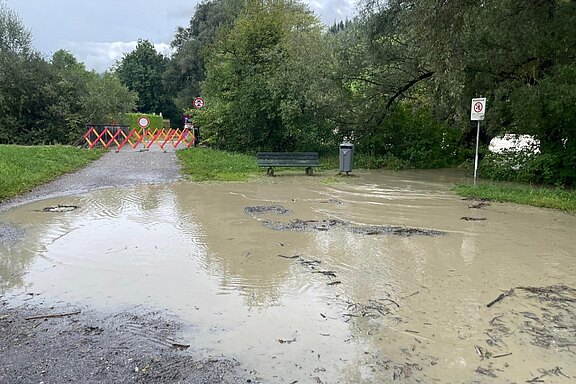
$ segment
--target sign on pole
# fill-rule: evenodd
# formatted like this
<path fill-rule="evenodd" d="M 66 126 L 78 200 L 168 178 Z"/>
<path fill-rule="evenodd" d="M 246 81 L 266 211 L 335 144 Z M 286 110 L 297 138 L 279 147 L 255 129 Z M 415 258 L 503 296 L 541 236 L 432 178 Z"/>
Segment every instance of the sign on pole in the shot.
<path fill-rule="evenodd" d="M 486 103 L 486 98 L 473 98 L 471 108 L 471 121 L 477 121 L 476 146 L 475 158 L 474 169 L 474 180 L 473 182 L 476 186 L 477 181 L 479 150 L 480 126 L 480 121 L 484 120 Z"/>
<path fill-rule="evenodd" d="M 204 107 L 205 105 L 204 99 L 200 97 L 196 97 L 198 98 L 195 98 L 193 104 L 194 104 L 194 108 L 199 109 Z"/>
<path fill-rule="evenodd" d="M 471 120 L 474 121 L 480 121 L 484 120 L 486 103 L 486 98 L 474 98 L 473 100 L 472 98 L 471 115 Z"/>
<path fill-rule="evenodd" d="M 137 122 L 140 127 L 144 129 L 148 127 L 150 125 L 150 121 L 148 117 L 144 116 L 140 116 L 142 117 L 139 117 Z"/>

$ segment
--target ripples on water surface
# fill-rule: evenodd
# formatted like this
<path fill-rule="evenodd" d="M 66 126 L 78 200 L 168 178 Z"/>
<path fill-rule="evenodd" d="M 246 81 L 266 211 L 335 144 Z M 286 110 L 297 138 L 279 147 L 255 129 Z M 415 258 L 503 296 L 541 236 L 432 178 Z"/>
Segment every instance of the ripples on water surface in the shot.
<path fill-rule="evenodd" d="M 485 305 L 505 290 L 516 286 L 575 285 L 574 264 L 576 224 L 575 217 L 554 211 L 499 204 L 475 211 L 448 190 L 458 177 L 446 172 L 435 171 L 403 173 L 366 173 L 340 184 L 320 185 L 305 178 L 241 184 L 144 186 L 134 188 L 96 191 L 87 195 L 37 202 L 1 213 L 0 224 L 26 231 L 18 244 L 0 244 L 3 256 L 0 265 L 3 293 L 8 297 L 27 292 L 42 293 L 42 297 L 116 310 L 139 304 L 176 313 L 192 328 L 183 336 L 206 353 L 233 356 L 255 369 L 266 382 L 310 382 L 316 378 L 325 382 L 386 382 L 396 378 L 466 382 L 487 379 L 475 369 L 486 365 L 476 353 L 475 345 L 486 347 L 486 331 L 491 320 L 507 308 L 487 309 Z M 508 341 L 511 356 L 493 362 L 503 380 L 530 379 L 530 367 L 551 369 L 560 364 L 568 375 L 576 375 L 573 359 L 566 353 Z M 446 236 L 363 235 L 338 227 L 320 231 L 276 231 L 261 224 L 265 220 L 288 222 L 295 220 L 341 220 L 356 226 L 401 226 L 444 231 Z M 40 212 L 45 206 L 78 205 L 78 210 L 67 212 Z M 252 212 L 244 208 L 274 206 L 269 212 Z M 462 216 L 484 216 L 485 221 L 465 222 Z M 285 207 L 290 213 L 278 214 Z"/>

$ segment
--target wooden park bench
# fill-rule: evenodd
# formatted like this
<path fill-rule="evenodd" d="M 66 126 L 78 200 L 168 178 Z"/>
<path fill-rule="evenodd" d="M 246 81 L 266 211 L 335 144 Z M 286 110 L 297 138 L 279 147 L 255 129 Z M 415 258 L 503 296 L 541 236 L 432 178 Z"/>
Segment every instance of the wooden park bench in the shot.
<path fill-rule="evenodd" d="M 264 167 L 268 168 L 267 175 L 272 176 L 274 175 L 274 167 L 301 167 L 306 168 L 306 175 L 313 175 L 312 167 L 320 167 L 319 157 L 317 152 L 257 152 L 257 162 L 259 167 Z"/>

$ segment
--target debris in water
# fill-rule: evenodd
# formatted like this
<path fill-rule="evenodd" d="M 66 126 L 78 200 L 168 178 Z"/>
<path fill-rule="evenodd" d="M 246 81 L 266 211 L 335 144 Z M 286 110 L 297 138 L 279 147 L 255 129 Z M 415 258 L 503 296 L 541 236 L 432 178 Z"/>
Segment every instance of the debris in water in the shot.
<path fill-rule="evenodd" d="M 285 215 L 290 213 L 290 211 L 282 206 L 273 205 L 271 206 L 261 206 L 245 207 L 244 212 L 249 215 L 263 214 L 270 213 L 274 214 Z"/>
<path fill-rule="evenodd" d="M 270 221 L 263 221 L 262 224 L 267 227 L 271 229 L 277 230 L 308 231 L 316 230 L 317 231 L 327 231 L 333 228 L 342 227 L 349 224 L 341 220 L 334 219 L 326 220 L 305 220 L 297 219 L 291 221 L 287 223 Z"/>
<path fill-rule="evenodd" d="M 332 286 L 334 285 L 341 284 L 341 281 L 334 281 L 327 283 L 328 286 Z"/>
<path fill-rule="evenodd" d="M 462 219 L 460 220 L 471 221 L 484 221 L 487 219 L 484 217 L 480 217 L 478 218 L 465 216 L 460 218 Z"/>
<path fill-rule="evenodd" d="M 479 374 L 487 376 L 492 378 L 496 378 L 497 376 L 493 371 L 495 370 L 491 369 L 483 368 L 479 366 L 479 367 L 476 368 L 475 372 L 479 373 Z"/>
<path fill-rule="evenodd" d="M 513 288 L 508 291 L 500 295 L 495 299 L 493 300 L 488 304 L 487 305 L 488 308 L 505 298 L 513 294 L 514 293 L 514 289 Z"/>
<path fill-rule="evenodd" d="M 73 211 L 79 208 L 79 206 L 73 205 L 58 205 L 56 206 L 46 207 L 41 210 L 43 212 L 66 212 Z"/>
<path fill-rule="evenodd" d="M 315 273 L 322 274 L 329 277 L 336 277 L 336 273 L 333 271 L 314 271 L 311 273 Z"/>
<path fill-rule="evenodd" d="M 51 314 L 34 316 L 25 318 L 25 320 L 31 320 L 40 319 L 53 318 L 66 317 L 80 314 L 82 312 L 80 311 L 76 311 L 74 312 L 55 314 Z"/>
<path fill-rule="evenodd" d="M 278 257 L 288 259 L 297 259 L 301 257 L 301 255 L 288 256 L 282 255 L 278 255 Z"/>
<path fill-rule="evenodd" d="M 445 232 L 434 230 L 405 227 L 395 226 L 355 226 L 348 229 L 353 233 L 361 234 L 366 235 L 393 235 L 409 237 L 414 236 L 427 236 L 434 237 L 447 235 L 447 233 Z"/>
<path fill-rule="evenodd" d="M 292 343 L 296 341 L 296 340 L 295 336 L 293 339 L 280 339 L 282 338 L 277 339 L 279 343 L 284 344 L 288 344 Z"/>
<path fill-rule="evenodd" d="M 489 202 L 485 201 L 476 201 L 471 204 L 470 204 L 467 206 L 471 209 L 480 209 L 491 205 Z"/>
<path fill-rule="evenodd" d="M 347 227 L 350 232 L 365 235 L 393 235 L 409 237 L 414 236 L 427 236 L 434 237 L 447 235 L 446 232 L 436 230 L 415 228 L 398 226 L 352 226 L 347 222 L 338 219 L 320 220 L 305 220 L 297 219 L 289 222 L 268 221 L 268 220 L 262 222 L 263 225 L 271 229 L 282 231 L 288 230 L 295 231 L 326 231 L 337 228 Z"/>

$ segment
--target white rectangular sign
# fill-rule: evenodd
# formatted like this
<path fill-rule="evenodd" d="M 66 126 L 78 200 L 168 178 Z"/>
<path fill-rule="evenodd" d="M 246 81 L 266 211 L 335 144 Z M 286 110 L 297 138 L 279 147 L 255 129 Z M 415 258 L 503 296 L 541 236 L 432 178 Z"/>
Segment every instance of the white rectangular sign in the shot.
<path fill-rule="evenodd" d="M 471 113 L 471 120 L 474 121 L 479 121 L 484 120 L 486 103 L 486 98 L 474 98 L 473 100 L 472 98 Z"/>

